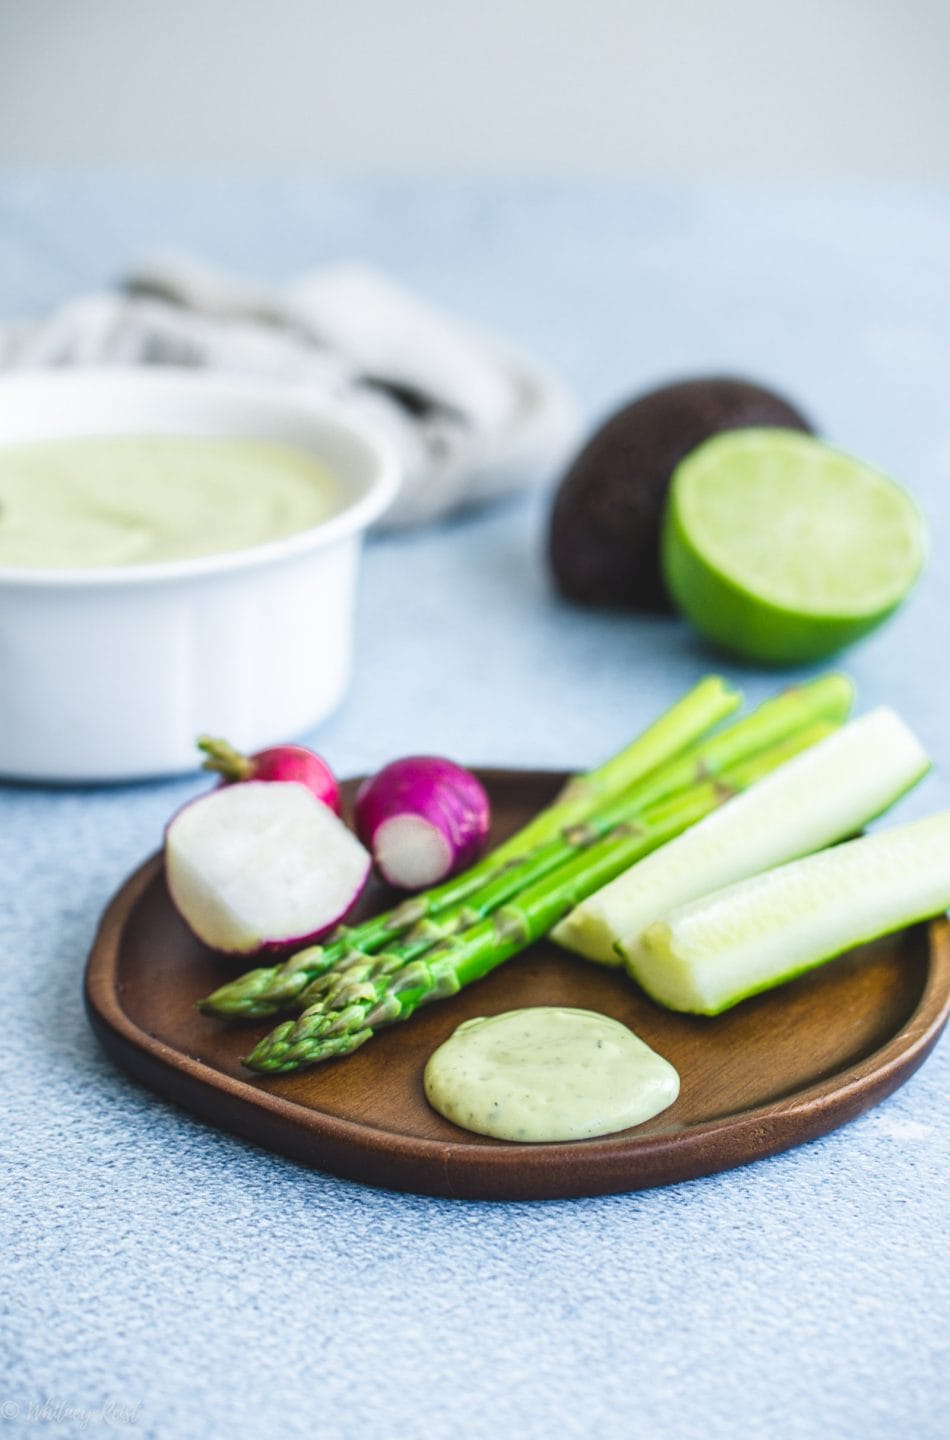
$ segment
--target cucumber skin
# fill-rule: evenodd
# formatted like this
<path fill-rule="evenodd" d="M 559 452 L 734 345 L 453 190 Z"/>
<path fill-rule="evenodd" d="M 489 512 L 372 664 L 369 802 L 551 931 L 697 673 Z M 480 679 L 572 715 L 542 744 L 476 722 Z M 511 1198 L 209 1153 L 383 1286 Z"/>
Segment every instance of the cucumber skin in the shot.
<path fill-rule="evenodd" d="M 677 1004 L 661 995 L 641 977 L 635 977 L 633 970 L 628 963 L 628 973 L 651 999 L 662 1008 L 709 1018 L 713 1018 L 756 996 L 791 982 L 854 949 L 931 917 L 935 912 L 929 911 L 925 914 L 914 915 L 887 929 L 857 937 L 843 948 L 836 948 L 816 958 L 805 961 L 776 976 L 746 989 L 725 1000 L 720 1005 Z M 663 922 L 656 922 L 648 931 L 665 929 Z M 946 909 L 950 907 L 950 893 L 948 894 Z"/>
<path fill-rule="evenodd" d="M 950 856 L 948 854 L 946 884 L 939 901 L 916 902 L 882 925 L 856 926 L 848 940 L 795 959 L 786 968 L 728 995 L 719 1003 L 676 1003 L 669 990 L 664 993 L 644 975 L 642 950 L 652 951 L 654 961 L 660 960 L 662 951 L 670 952 L 669 937 L 678 912 L 674 910 L 667 919 L 658 920 L 647 928 L 634 954 L 628 957 L 627 972 L 653 1000 L 664 1008 L 680 1012 L 712 1017 L 721 1014 L 748 999 L 787 983 L 854 949 L 946 912 L 950 907 Z M 835 857 L 850 846 L 887 838 L 929 824 L 925 820 L 833 847 L 747 879 L 718 892 L 720 898 L 731 890 L 746 889 L 764 881 L 770 876 L 818 861 L 824 856 Z M 950 823 L 950 812 L 944 812 L 928 819 Z M 699 900 L 680 908 L 695 910 L 706 902 Z"/>
<path fill-rule="evenodd" d="M 566 923 L 574 914 L 581 917 L 575 924 L 584 925 L 586 921 L 585 901 L 550 933 L 552 939 L 592 963 L 604 965 L 608 968 L 626 967 L 632 978 L 637 979 L 631 966 L 630 956 L 624 948 L 624 941 L 615 937 L 609 945 L 610 959 L 606 952 L 606 945 L 601 943 L 602 926 L 596 919 L 588 936 L 586 950 L 578 943 L 581 937 L 568 929 Z M 885 814 L 916 787 L 930 773 L 934 763 L 928 758 L 921 762 L 920 769 L 911 776 L 904 787 L 892 795 L 880 809 L 867 816 L 862 826 L 871 824 Z M 849 836 L 843 836 L 842 840 L 847 840 Z"/>
<path fill-rule="evenodd" d="M 877 711 L 869 712 L 818 745 L 789 761 L 788 765 L 799 765 L 810 758 L 813 767 L 824 745 L 840 745 L 848 730 L 871 723 L 874 715 L 883 713 L 894 718 L 914 750 L 891 778 L 890 784 L 900 786 L 886 791 L 879 787 L 876 799 L 880 802 L 876 809 L 853 813 L 854 826 L 844 829 L 835 827 L 823 829 L 821 834 L 813 831 L 810 844 L 794 848 L 786 847 L 783 855 L 773 851 L 771 864 L 765 859 L 765 868 L 772 868 L 839 841 L 884 813 L 914 787 L 931 769 L 931 761 L 922 750 L 918 741 L 889 707 L 878 707 Z M 597 906 L 599 891 L 567 915 L 550 933 L 553 940 L 594 963 L 615 967 L 628 962 L 627 949 L 639 939 L 640 925 L 633 931 L 624 928 L 616 913 L 607 918 Z M 731 806 L 742 805 L 744 814 L 767 786 L 772 792 L 787 770 L 782 766 L 700 823 L 696 832 L 715 824 L 721 828 L 720 816 L 738 815 Z M 719 889 L 744 877 L 734 871 L 733 878 L 707 881 L 705 890 Z M 671 849 L 694 845 L 694 837 L 691 829 L 682 837 L 669 843 Z M 662 859 L 666 846 L 643 863 L 655 867 Z M 668 899 L 663 908 L 674 909 L 684 902 L 684 898 Z M 643 916 L 644 922 L 661 918 L 662 910 Z M 610 893 L 620 886 L 624 877 L 603 888 Z M 639 867 L 634 866 L 629 874 L 633 876 Z M 690 898 L 699 898 L 700 890 Z M 756 872 L 750 867 L 746 874 Z"/>

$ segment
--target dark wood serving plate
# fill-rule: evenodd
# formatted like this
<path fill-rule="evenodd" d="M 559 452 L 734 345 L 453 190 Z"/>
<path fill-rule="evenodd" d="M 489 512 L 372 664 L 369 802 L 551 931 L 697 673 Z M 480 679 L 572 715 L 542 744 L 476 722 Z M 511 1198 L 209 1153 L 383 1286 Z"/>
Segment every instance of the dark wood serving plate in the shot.
<path fill-rule="evenodd" d="M 107 1053 L 136 1079 L 215 1125 L 309 1165 L 376 1185 L 453 1197 L 504 1199 L 571 1197 L 652 1187 L 727 1169 L 805 1142 L 854 1118 L 895 1089 L 920 1065 L 936 1041 L 950 1010 L 950 928 L 943 920 L 859 949 L 770 994 L 758 997 L 713 1020 L 679 1015 L 657 1008 L 626 978 L 539 943 L 483 981 L 380 1034 L 353 1055 L 297 1075 L 264 1080 L 241 1067 L 240 1058 L 271 1024 L 225 1025 L 197 1012 L 194 1002 L 242 968 L 214 956 L 193 939 L 170 905 L 158 855 L 132 874 L 106 910 L 86 968 L 86 1002 L 92 1026 Z M 440 1118 L 423 1099 L 422 1076 L 426 1059 L 463 1019 L 529 1005 L 554 1003 L 600 1010 L 628 1025 L 677 1067 L 683 1083 L 676 1105 L 639 1127 L 602 1139 L 554 1145 L 511 1144 L 471 1135 Z M 551 798 L 565 777 L 548 772 L 484 771 L 495 815 L 493 839 L 503 838 Z M 381 908 L 392 897 L 375 883 L 361 901 L 365 914 Z"/>

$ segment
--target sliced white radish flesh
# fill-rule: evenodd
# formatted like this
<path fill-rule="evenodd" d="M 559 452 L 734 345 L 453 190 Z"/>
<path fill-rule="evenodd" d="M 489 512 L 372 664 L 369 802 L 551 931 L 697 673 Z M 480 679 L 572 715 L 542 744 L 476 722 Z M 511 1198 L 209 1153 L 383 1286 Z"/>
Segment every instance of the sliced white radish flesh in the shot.
<path fill-rule="evenodd" d="M 371 849 L 379 872 L 391 885 L 408 890 L 425 889 L 470 864 L 481 848 L 491 823 L 488 796 L 476 776 L 454 762 L 437 756 L 410 756 L 391 762 L 360 786 L 355 803 L 356 827 L 362 841 Z"/>
<path fill-rule="evenodd" d="M 448 874 L 453 865 L 455 852 L 442 831 L 422 816 L 411 814 L 399 814 L 385 820 L 378 826 L 374 838 L 374 857 L 381 874 L 393 884 L 405 889 L 418 889 L 430 885 Z"/>
<path fill-rule="evenodd" d="M 298 782 L 249 781 L 219 788 L 186 805 L 168 824 L 165 839 L 165 865 L 168 887 L 175 906 L 196 936 L 213 949 L 242 956 L 302 944 L 322 937 L 345 917 L 363 888 L 370 869 L 370 857 L 356 838 L 329 808 Z"/>

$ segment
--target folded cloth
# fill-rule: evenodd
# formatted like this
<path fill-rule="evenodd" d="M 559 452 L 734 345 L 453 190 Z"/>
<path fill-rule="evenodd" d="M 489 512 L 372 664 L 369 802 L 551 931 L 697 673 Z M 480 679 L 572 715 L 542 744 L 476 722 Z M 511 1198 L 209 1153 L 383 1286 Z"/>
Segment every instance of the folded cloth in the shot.
<path fill-rule="evenodd" d="M 306 388 L 316 399 L 328 398 L 355 419 L 385 434 L 401 462 L 404 484 L 380 525 L 386 528 L 417 524 L 551 478 L 575 434 L 575 410 L 563 389 L 550 376 L 413 296 L 373 269 L 353 263 L 329 265 L 279 289 L 258 288 L 185 258 L 142 264 L 127 276 L 118 291 L 78 298 L 45 319 L 0 325 L 0 370 L 41 366 L 158 364 L 197 367 L 261 377 Z"/>

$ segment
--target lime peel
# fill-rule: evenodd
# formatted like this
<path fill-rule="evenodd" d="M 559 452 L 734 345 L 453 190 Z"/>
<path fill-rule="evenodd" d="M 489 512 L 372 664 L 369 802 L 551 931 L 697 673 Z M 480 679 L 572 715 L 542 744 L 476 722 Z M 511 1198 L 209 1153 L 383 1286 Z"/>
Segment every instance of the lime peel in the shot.
<path fill-rule="evenodd" d="M 749 429 L 724 433 L 698 446 L 675 470 L 662 538 L 665 580 L 681 609 L 709 639 L 747 658 L 778 664 L 811 661 L 833 653 L 881 623 L 906 597 L 923 567 L 926 551 L 925 525 L 913 501 L 896 483 L 864 463 L 798 432 L 778 429 Z"/>

